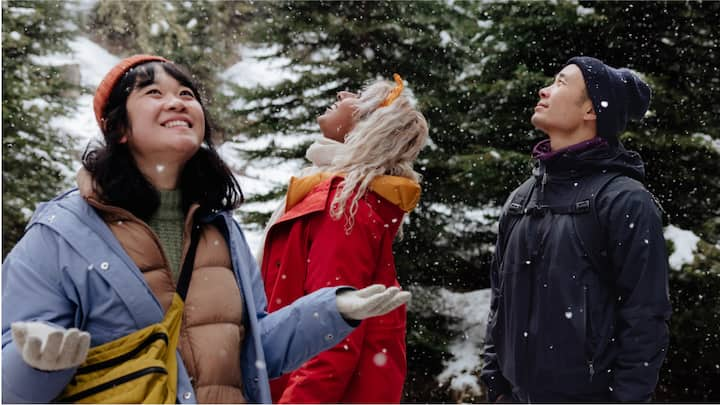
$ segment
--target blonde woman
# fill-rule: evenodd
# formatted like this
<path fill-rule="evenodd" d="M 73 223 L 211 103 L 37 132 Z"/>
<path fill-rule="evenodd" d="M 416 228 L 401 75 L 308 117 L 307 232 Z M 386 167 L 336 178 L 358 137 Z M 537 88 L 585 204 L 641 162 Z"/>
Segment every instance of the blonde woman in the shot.
<path fill-rule="evenodd" d="M 402 79 L 396 75 L 396 82 L 378 81 L 367 86 L 361 93 L 338 92 L 337 101 L 317 120 L 325 141 L 312 145 L 308 155 L 319 160 L 307 176 L 291 179 L 284 207 L 268 226 L 262 260 L 262 270 L 270 311 L 279 310 L 303 296 L 328 286 L 349 285 L 359 289 L 378 283 L 390 288 L 399 288 L 395 270 L 392 243 L 399 231 L 405 215 L 414 209 L 420 196 L 419 175 L 413 169 L 413 163 L 427 140 L 428 128 L 423 115 L 414 109 L 403 90 Z M 406 372 L 406 350 L 405 343 L 406 307 L 402 306 L 383 316 L 365 322 L 333 348 L 313 358 L 296 371 L 271 382 L 273 400 L 282 403 L 396 403 L 400 401 Z"/>

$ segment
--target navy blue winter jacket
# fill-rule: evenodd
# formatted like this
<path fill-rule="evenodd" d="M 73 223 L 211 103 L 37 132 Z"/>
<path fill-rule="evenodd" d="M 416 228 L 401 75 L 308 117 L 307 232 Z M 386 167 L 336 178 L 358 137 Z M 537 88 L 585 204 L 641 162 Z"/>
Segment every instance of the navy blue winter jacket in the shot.
<path fill-rule="evenodd" d="M 548 212 L 522 216 L 507 235 L 502 219 L 491 274 L 492 294 L 491 309 L 486 338 L 482 379 L 488 387 L 491 402 L 502 394 L 517 401 L 531 402 L 648 401 L 653 393 L 668 344 L 668 320 L 671 312 L 668 290 L 668 263 L 660 211 L 652 196 L 641 183 L 644 177 L 644 165 L 639 156 L 622 148 L 602 145 L 584 151 L 563 153 L 544 161 L 537 161 L 534 175 L 537 180 L 528 204 L 559 206 L 574 203 L 577 187 L 608 172 L 623 173 L 607 184 L 594 200 L 598 226 L 589 231 L 600 233 L 603 246 L 601 254 L 607 259 L 604 268 L 595 268 L 579 240 L 577 224 L 572 215 Z M 507 215 L 512 195 L 503 209 L 501 218 Z"/>

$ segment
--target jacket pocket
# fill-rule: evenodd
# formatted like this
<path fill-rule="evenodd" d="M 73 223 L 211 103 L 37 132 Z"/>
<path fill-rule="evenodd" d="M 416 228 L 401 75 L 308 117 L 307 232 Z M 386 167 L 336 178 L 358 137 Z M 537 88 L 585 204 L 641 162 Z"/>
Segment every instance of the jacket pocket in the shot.
<path fill-rule="evenodd" d="M 168 372 L 164 367 L 154 366 L 138 370 L 115 379 L 111 380 L 68 397 L 63 398 L 61 401 L 71 403 L 76 402 L 80 402 L 84 399 L 120 385 L 134 381 L 150 374 L 163 374 L 167 376 Z"/>
<path fill-rule="evenodd" d="M 589 379 L 592 380 L 595 373 L 594 360 L 596 342 L 594 336 L 594 329 L 592 319 L 590 292 L 590 286 L 584 283 L 583 288 L 583 313 L 584 345 L 585 359 L 587 363 Z"/>
<path fill-rule="evenodd" d="M 152 334 L 145 339 L 136 347 L 132 350 L 119 356 L 110 358 L 107 360 L 80 367 L 76 372 L 76 375 L 85 374 L 108 368 L 117 366 L 131 359 L 139 354 L 149 346 L 158 340 L 163 340 L 167 346 L 169 339 L 167 334 L 163 332 L 158 332 Z"/>

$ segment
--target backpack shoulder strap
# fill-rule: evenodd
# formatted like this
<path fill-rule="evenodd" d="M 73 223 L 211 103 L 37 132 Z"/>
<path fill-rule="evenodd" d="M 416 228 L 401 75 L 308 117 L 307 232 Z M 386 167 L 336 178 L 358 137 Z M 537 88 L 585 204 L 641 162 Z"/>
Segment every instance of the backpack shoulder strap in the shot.
<path fill-rule="evenodd" d="M 176 290 L 180 297 L 185 301 L 194 265 L 197 248 L 200 238 L 201 224 L 196 214 L 192 226 L 190 244 L 184 260 L 178 280 Z"/>
<path fill-rule="evenodd" d="M 582 182 L 580 189 L 578 192 L 574 206 L 575 211 L 574 222 L 576 233 L 583 248 L 585 253 L 598 273 L 602 275 L 604 270 L 609 266 L 608 250 L 605 241 L 605 232 L 601 232 L 601 224 L 599 220 L 596 206 L 597 196 L 604 190 L 606 186 L 616 178 L 624 176 L 623 174 L 615 172 L 606 172 L 592 177 Z"/>
<path fill-rule="evenodd" d="M 535 177 L 532 176 L 516 189 L 510 197 L 501 215 L 498 232 L 499 235 L 502 239 L 502 248 L 506 245 L 509 236 L 516 223 L 520 220 L 525 213 L 525 210 L 533 192 L 536 182 Z"/>

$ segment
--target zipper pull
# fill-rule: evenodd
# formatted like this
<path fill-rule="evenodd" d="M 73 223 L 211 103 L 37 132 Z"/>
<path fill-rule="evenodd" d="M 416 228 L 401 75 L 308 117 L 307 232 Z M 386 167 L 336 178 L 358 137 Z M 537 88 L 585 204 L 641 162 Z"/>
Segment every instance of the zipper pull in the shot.
<path fill-rule="evenodd" d="M 593 362 L 594 361 L 588 361 L 588 365 L 589 371 L 590 382 L 592 382 L 593 377 L 595 373 Z"/>

